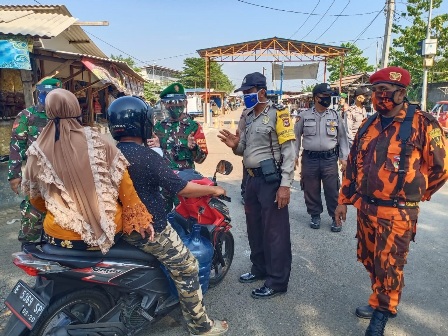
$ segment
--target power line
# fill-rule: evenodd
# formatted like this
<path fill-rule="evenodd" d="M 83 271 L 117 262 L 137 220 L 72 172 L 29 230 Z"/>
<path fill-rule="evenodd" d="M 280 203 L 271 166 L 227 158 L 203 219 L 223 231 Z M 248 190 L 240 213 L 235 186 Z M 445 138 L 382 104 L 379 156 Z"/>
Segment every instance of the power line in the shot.
<path fill-rule="evenodd" d="M 333 0 L 333 2 L 331 4 L 327 9 L 327 10 L 321 18 L 310 30 L 306 35 L 301 38 L 302 40 L 310 34 L 318 24 L 322 21 L 325 16 L 326 12 L 327 14 L 328 12 L 331 8 L 335 2 L 335 0 Z"/>
<path fill-rule="evenodd" d="M 281 9 L 257 4 L 241 0 L 236 0 L 239 2 L 250 5 L 262 8 L 271 10 L 284 12 L 298 14 L 310 15 L 319 16 L 326 16 L 326 14 L 318 14 L 311 12 L 312 13 L 298 11 Z M 359 16 L 373 14 L 377 12 L 375 11 L 373 12 L 358 13 L 348 14 L 331 14 L 327 16 L 342 16 L 346 17 L 351 16 Z"/>
<path fill-rule="evenodd" d="M 358 40 L 367 30 L 373 23 L 378 17 L 381 12 L 385 9 L 386 5 L 384 5 L 382 9 L 380 11 L 379 10 L 377 14 L 361 33 L 358 35 L 353 43 L 357 43 L 355 42 L 358 41 Z"/>
<path fill-rule="evenodd" d="M 336 16 L 336 18 L 334 20 L 326 30 L 317 38 L 316 39 L 314 42 L 315 42 L 321 38 L 334 24 L 340 17 L 341 16 Z M 342 14 L 346 8 L 347 8 L 351 1 L 352 0 L 349 0 L 346 5 L 341 11 L 340 14 Z"/>
<path fill-rule="evenodd" d="M 351 42 L 356 40 L 354 39 L 350 40 L 345 40 L 337 41 L 325 42 L 325 44 L 333 43 L 346 42 Z M 358 41 L 362 40 L 366 40 L 382 38 L 382 36 L 377 36 L 377 37 L 361 38 L 357 39 Z"/>
<path fill-rule="evenodd" d="M 316 5 L 306 19 L 302 24 L 289 38 L 290 39 L 296 34 L 297 34 L 299 30 L 303 27 L 314 12 L 315 8 L 316 9 L 320 2 L 320 0 L 318 0 L 317 4 Z"/>
<path fill-rule="evenodd" d="M 41 3 L 36 0 L 33 1 L 40 5 L 43 5 Z"/>

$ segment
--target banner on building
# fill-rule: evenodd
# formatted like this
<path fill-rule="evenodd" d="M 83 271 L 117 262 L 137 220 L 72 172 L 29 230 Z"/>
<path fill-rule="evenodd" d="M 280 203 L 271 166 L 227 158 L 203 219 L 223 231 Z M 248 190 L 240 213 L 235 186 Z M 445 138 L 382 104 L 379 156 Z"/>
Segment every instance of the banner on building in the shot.
<path fill-rule="evenodd" d="M 0 68 L 16 69 L 21 70 L 31 70 L 31 67 L 29 51 L 29 45 L 30 43 L 28 38 L 23 36 L 11 35 L 0 35 Z"/>
<path fill-rule="evenodd" d="M 283 66 L 283 80 L 307 79 L 317 79 L 317 75 L 319 63 L 314 63 L 298 66 Z M 272 80 L 280 80 L 281 78 L 282 64 L 272 63 Z"/>

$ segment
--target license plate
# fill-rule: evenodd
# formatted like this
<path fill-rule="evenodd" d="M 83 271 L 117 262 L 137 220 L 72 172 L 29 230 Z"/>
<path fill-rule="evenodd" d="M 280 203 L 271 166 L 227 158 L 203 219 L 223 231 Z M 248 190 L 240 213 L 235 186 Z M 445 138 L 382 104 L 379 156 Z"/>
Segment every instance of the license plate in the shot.
<path fill-rule="evenodd" d="M 20 321 L 25 324 L 27 328 L 31 330 L 35 325 L 44 311 L 46 307 L 46 305 L 31 288 L 22 281 L 18 281 L 18 282 L 10 293 L 5 301 L 5 304 Z"/>

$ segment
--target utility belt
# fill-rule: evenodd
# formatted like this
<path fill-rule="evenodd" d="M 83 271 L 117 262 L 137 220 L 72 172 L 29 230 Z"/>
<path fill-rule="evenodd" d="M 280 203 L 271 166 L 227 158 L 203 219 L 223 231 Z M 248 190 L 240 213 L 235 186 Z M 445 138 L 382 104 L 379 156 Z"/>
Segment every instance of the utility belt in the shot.
<path fill-rule="evenodd" d="M 271 158 L 272 159 L 267 159 L 260 162 L 260 168 L 246 168 L 247 171 L 250 177 L 263 177 L 267 183 L 275 183 L 281 181 L 281 174 L 280 170 L 277 165 L 275 159 Z"/>
<path fill-rule="evenodd" d="M 305 152 L 310 158 L 314 159 L 321 158 L 326 159 L 338 154 L 339 150 L 339 148 L 337 145 L 336 147 L 330 150 L 326 151 L 314 151 L 304 150 L 304 154 Z"/>
<path fill-rule="evenodd" d="M 419 208 L 419 202 L 408 201 L 396 198 L 389 200 L 385 200 L 372 197 L 358 194 L 363 200 L 369 204 L 379 206 L 392 207 L 404 209 L 414 209 Z"/>

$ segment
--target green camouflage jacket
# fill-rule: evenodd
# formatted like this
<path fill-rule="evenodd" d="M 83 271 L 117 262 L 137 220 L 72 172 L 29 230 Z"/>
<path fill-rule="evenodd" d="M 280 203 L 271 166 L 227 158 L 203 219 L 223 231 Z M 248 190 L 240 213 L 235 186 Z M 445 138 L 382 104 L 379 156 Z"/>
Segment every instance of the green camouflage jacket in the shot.
<path fill-rule="evenodd" d="M 155 133 L 159 139 L 161 147 L 164 153 L 164 157 L 169 161 L 170 168 L 176 170 L 194 168 L 194 162 L 201 163 L 206 159 L 208 152 L 204 133 L 200 124 L 188 117 L 184 117 L 177 121 L 173 121 L 168 118 L 162 121 L 157 122 L 154 128 Z M 188 149 L 188 136 L 193 133 L 197 145 L 192 149 Z"/>
<path fill-rule="evenodd" d="M 22 161 L 26 161 L 26 151 L 31 144 L 35 141 L 47 123 L 47 118 L 45 112 L 37 112 L 33 106 L 18 113 L 13 125 L 10 146 L 8 181 L 17 178 L 21 178 L 22 174 L 21 173 Z"/>

